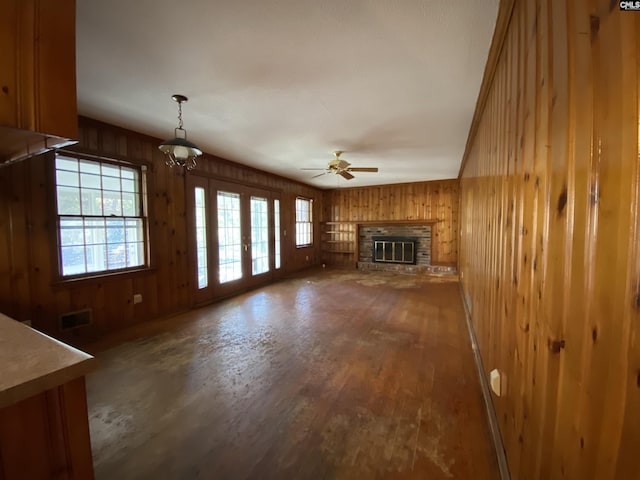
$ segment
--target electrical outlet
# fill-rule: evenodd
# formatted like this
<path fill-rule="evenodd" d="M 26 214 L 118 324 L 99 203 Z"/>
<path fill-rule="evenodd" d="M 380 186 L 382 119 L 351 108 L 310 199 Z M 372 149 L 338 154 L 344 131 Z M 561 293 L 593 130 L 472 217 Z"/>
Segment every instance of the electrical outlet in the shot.
<path fill-rule="evenodd" d="M 134 294 L 133 299 L 133 303 L 136 304 L 142 303 L 143 300 L 142 295 L 143 294 Z"/>
<path fill-rule="evenodd" d="M 309 257 L 308 254 L 305 258 L 306 261 L 309 261 Z"/>

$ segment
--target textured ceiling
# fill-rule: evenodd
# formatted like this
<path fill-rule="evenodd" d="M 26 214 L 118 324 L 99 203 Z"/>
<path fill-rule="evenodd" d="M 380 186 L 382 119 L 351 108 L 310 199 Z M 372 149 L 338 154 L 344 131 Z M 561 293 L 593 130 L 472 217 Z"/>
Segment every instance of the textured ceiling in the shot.
<path fill-rule="evenodd" d="M 162 138 L 172 137 L 177 121 L 176 104 L 169 98 L 176 92 L 190 97 L 182 112 L 189 138 L 206 152 L 323 188 L 347 187 L 450 178 L 457 176 L 483 73 L 497 14 L 498 0 L 194 0 L 179 2 L 172 0 L 77 0 L 77 69 L 79 114 Z M 357 173 L 355 179 L 347 181 L 331 173 L 311 180 L 314 173 L 300 168 L 324 167 L 338 148 L 353 167 L 379 167 L 379 173 Z"/>

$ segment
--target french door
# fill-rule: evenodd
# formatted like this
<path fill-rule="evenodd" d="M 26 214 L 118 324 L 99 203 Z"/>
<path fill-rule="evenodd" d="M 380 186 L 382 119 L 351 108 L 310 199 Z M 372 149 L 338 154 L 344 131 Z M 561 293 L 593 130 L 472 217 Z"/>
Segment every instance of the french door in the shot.
<path fill-rule="evenodd" d="M 272 279 L 281 266 L 280 199 L 278 193 L 190 175 L 188 179 L 188 204 L 191 253 L 189 262 L 192 278 L 192 296 L 194 304 L 204 303 L 216 298 L 233 294 Z"/>

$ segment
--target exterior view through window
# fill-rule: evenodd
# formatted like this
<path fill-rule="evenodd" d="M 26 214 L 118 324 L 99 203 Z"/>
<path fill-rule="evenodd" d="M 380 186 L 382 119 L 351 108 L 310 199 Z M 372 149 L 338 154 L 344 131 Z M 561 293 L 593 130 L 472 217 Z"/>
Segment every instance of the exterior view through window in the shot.
<path fill-rule="evenodd" d="M 313 226 L 312 221 L 312 206 L 313 200 L 299 197 L 296 200 L 295 216 L 296 220 L 296 247 L 312 245 Z"/>
<path fill-rule="evenodd" d="M 141 187 L 144 176 L 144 168 L 103 161 L 90 160 L 58 153 L 55 164 L 56 200 L 60 273 L 63 277 L 85 275 L 129 269 L 146 265 L 146 218 L 143 213 Z"/>
<path fill-rule="evenodd" d="M 219 252 L 219 283 L 227 283 L 242 278 L 242 254 L 240 202 L 240 195 L 236 193 L 219 191 L 217 197 L 218 230 Z"/>
<path fill-rule="evenodd" d="M 269 232 L 268 223 L 268 202 L 266 198 L 254 197 L 252 196 L 250 201 L 251 219 L 251 245 L 252 267 L 252 275 L 264 273 L 269 271 L 269 245 L 268 236 Z"/>
<path fill-rule="evenodd" d="M 274 199 L 274 223 L 275 245 L 275 269 L 281 268 L 281 253 L 280 230 L 280 202 L 278 199 Z"/>
<path fill-rule="evenodd" d="M 205 189 L 201 187 L 195 187 L 195 222 L 196 232 L 197 266 L 198 288 L 201 289 L 208 287 L 208 262 L 206 214 Z"/>

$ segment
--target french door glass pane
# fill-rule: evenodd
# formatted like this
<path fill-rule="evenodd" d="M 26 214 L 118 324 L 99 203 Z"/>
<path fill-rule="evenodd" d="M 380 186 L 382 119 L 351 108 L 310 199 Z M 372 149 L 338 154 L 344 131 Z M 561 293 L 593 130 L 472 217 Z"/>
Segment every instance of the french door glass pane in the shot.
<path fill-rule="evenodd" d="M 199 290 L 208 287 L 207 248 L 206 211 L 205 194 L 205 189 L 201 187 L 195 187 L 195 213 L 196 235 L 197 265 L 198 286 Z"/>
<path fill-rule="evenodd" d="M 255 197 L 251 197 L 250 205 L 251 215 L 251 236 L 252 270 L 253 275 L 264 273 L 269 271 L 268 233 L 268 203 L 266 198 Z"/>
<path fill-rule="evenodd" d="M 277 198 L 274 201 L 274 223 L 275 245 L 275 269 L 281 268 L 281 256 L 280 233 L 280 202 Z"/>
<path fill-rule="evenodd" d="M 241 258 L 242 254 L 241 229 L 240 194 L 219 191 L 217 197 L 218 231 L 219 253 L 219 279 L 220 283 L 225 283 L 242 278 L 242 263 Z"/>

